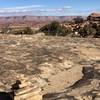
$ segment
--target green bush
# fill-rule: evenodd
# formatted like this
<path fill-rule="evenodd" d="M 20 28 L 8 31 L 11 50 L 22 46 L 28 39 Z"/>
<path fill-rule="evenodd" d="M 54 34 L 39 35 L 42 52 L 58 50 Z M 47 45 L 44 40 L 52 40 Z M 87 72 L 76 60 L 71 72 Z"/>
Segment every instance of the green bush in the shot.
<path fill-rule="evenodd" d="M 33 34 L 33 32 L 31 28 L 29 27 L 25 27 L 23 31 L 24 34 L 28 34 L 29 35 Z"/>
<path fill-rule="evenodd" d="M 75 18 L 74 19 L 75 24 L 83 23 L 83 21 L 84 21 L 82 17 L 79 16 Z"/>
<path fill-rule="evenodd" d="M 64 27 L 66 26 L 60 25 L 60 23 L 55 21 L 51 23 L 40 28 L 40 31 L 45 33 L 45 35 L 58 36 L 66 36 L 66 35 L 71 33 L 71 29 L 69 28 Z"/>
<path fill-rule="evenodd" d="M 32 29 L 29 27 L 25 27 L 24 29 L 16 31 L 13 33 L 17 35 L 20 34 L 32 35 L 33 33 Z"/>
<path fill-rule="evenodd" d="M 3 28 L 2 28 L 1 32 L 2 30 L 2 34 L 12 34 L 13 29 L 9 27 L 5 27 Z"/>
<path fill-rule="evenodd" d="M 85 25 L 84 27 L 79 29 L 80 36 L 85 37 L 87 37 L 91 35 L 92 36 L 94 36 L 96 33 L 96 29 L 91 27 L 90 25 Z"/>
<path fill-rule="evenodd" d="M 19 35 L 23 34 L 23 30 L 17 30 L 13 32 L 13 34 L 18 35 Z"/>
<path fill-rule="evenodd" d="M 100 25 L 98 25 L 96 31 L 96 35 L 95 33 L 94 38 L 100 38 Z"/>

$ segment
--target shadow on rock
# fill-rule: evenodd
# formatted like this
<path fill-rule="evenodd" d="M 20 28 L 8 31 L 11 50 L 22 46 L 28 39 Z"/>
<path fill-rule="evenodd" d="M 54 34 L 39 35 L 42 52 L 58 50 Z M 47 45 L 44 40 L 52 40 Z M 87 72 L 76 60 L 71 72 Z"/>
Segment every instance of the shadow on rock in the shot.
<path fill-rule="evenodd" d="M 82 69 L 83 76 L 82 79 L 78 80 L 76 83 L 69 87 L 68 88 L 74 89 L 80 87 L 91 84 L 91 80 L 94 78 L 95 72 L 94 68 L 92 67 L 83 67 L 83 71 Z"/>
<path fill-rule="evenodd" d="M 44 94 L 42 98 L 44 100 L 78 100 L 73 97 L 75 96 L 71 96 L 64 94 L 66 93 L 60 92 L 62 93 L 52 93 Z"/>

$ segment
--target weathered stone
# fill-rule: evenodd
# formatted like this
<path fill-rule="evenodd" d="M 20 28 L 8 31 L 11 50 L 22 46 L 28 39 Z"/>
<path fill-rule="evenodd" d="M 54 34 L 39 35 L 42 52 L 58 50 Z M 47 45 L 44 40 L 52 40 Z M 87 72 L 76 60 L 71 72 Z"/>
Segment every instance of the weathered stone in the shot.
<path fill-rule="evenodd" d="M 100 13 L 93 13 L 88 16 L 88 20 L 93 21 L 100 21 Z"/>
<path fill-rule="evenodd" d="M 92 99 L 94 95 L 93 96 L 90 94 L 96 94 L 96 98 L 100 97 L 99 96 L 100 88 L 100 62 L 99 64 L 100 56 L 100 49 L 100 40 L 98 39 L 89 39 L 62 37 L 56 37 L 38 36 L 30 35 L 32 36 L 24 35 L 21 36 L 17 35 L 0 35 L 0 40 L 1 38 L 2 42 L 0 42 L 0 90 L 3 91 L 10 91 L 11 86 L 16 80 L 20 80 L 22 84 L 21 83 L 20 88 L 16 93 L 15 100 L 41 100 L 43 95 L 51 93 L 49 92 L 53 93 L 53 99 L 56 100 L 78 100 L 83 100 L 87 100 Z M 86 80 L 83 82 L 82 80 L 81 84 L 75 85 L 73 84 L 79 83 L 79 82 L 82 78 Z M 45 96 L 45 99 L 49 100 L 53 100 L 50 98 L 46 98 Z M 9 40 L 11 41 L 15 41 L 15 43 L 9 42 Z M 73 85 L 77 87 L 73 88 L 72 87 Z M 84 69 L 84 71 L 81 70 Z"/>

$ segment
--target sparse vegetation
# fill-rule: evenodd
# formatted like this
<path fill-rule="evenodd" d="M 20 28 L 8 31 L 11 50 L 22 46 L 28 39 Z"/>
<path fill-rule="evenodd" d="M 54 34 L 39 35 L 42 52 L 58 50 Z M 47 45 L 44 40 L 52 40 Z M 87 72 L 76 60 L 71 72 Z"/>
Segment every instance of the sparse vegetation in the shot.
<path fill-rule="evenodd" d="M 82 17 L 79 16 L 75 18 L 74 19 L 75 24 L 83 23 L 83 21 L 84 21 Z"/>
<path fill-rule="evenodd" d="M 94 36 L 96 33 L 96 29 L 94 28 L 90 25 L 85 25 L 84 27 L 79 29 L 79 33 L 81 37 L 87 37 L 91 35 Z"/>
<path fill-rule="evenodd" d="M 14 32 L 14 34 L 18 35 L 19 34 L 23 34 L 32 35 L 33 33 L 32 29 L 30 27 L 26 27 L 22 30 L 19 30 Z"/>
<path fill-rule="evenodd" d="M 20 29 L 16 30 L 12 28 L 8 27 L 5 27 L 1 29 L 1 34 L 10 34 L 21 35 L 19 34 L 23 35 L 22 34 L 30 35 L 34 34 L 33 30 L 29 27 L 27 27 Z"/>
<path fill-rule="evenodd" d="M 28 34 L 29 35 L 33 34 L 33 32 L 31 28 L 29 27 L 25 27 L 23 31 L 24 34 Z"/>
<path fill-rule="evenodd" d="M 96 28 L 96 34 L 93 36 L 96 38 L 100 38 L 100 23 Z"/>
<path fill-rule="evenodd" d="M 14 27 L 12 28 L 13 27 L 9 24 L 5 25 L 5 27 L 1 28 L 0 33 L 3 34 L 8 34 L 23 35 L 23 34 L 27 35 L 38 34 L 36 33 L 42 32 L 46 35 L 51 36 L 68 36 L 66 35 L 73 37 L 81 37 L 85 38 L 89 37 L 98 38 L 100 37 L 100 24 L 99 17 L 93 17 L 93 18 L 90 16 L 91 17 L 89 21 L 87 17 L 87 20 L 83 19 L 83 17 L 79 16 L 70 21 L 66 21 L 60 22 L 54 21 L 44 26 L 42 26 L 42 28 L 41 26 L 37 27 L 37 30 L 35 28 L 34 30 L 30 28 L 32 27 L 25 27 L 19 28 L 19 29 L 15 27 L 14 29 Z M 39 30 L 38 29 L 40 27 L 41 27 Z"/>
<path fill-rule="evenodd" d="M 71 28 L 67 28 L 64 26 L 59 24 L 61 23 L 55 21 L 51 23 L 40 28 L 40 32 L 41 31 L 45 33 L 45 35 L 58 36 L 65 36 L 71 33 Z"/>
<path fill-rule="evenodd" d="M 85 38 L 90 37 L 96 38 L 100 37 L 100 24 L 98 23 L 99 24 L 95 23 L 89 22 L 89 24 L 86 24 L 86 22 L 84 26 L 81 26 L 85 23 L 84 22 L 82 18 L 81 17 L 77 17 L 75 20 L 75 22 L 76 27 L 73 27 L 73 32 L 71 28 L 72 27 L 67 27 L 63 25 L 65 24 L 62 25 L 58 22 L 55 21 L 51 23 L 40 28 L 40 32 L 41 31 L 45 33 L 45 35 L 47 35 L 51 36 L 49 35 L 54 36 L 65 36 L 69 34 L 72 34 L 73 36 L 74 32 L 78 32 L 79 35 L 76 36 Z M 74 23 L 72 24 L 69 25 L 74 25 Z"/>
<path fill-rule="evenodd" d="M 11 30 L 13 29 L 8 26 L 10 25 L 7 25 L 1 29 L 1 33 L 4 34 L 11 34 L 13 30 Z"/>

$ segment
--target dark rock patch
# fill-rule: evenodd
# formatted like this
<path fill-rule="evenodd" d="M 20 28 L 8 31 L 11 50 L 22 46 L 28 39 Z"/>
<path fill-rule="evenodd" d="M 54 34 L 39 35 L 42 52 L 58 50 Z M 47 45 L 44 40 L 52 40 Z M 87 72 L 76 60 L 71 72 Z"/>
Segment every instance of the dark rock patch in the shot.
<path fill-rule="evenodd" d="M 78 80 L 75 84 L 70 87 L 70 88 L 74 89 L 79 87 L 91 84 L 91 79 L 95 78 L 94 77 L 94 68 L 92 67 L 83 67 L 82 74 L 83 72 L 83 76 L 82 79 Z"/>
<path fill-rule="evenodd" d="M 78 100 L 74 98 L 76 97 L 68 95 L 67 95 L 64 93 L 47 93 L 49 94 L 44 94 L 42 98 L 44 99 L 42 100 Z"/>

